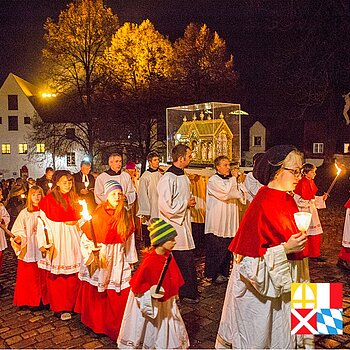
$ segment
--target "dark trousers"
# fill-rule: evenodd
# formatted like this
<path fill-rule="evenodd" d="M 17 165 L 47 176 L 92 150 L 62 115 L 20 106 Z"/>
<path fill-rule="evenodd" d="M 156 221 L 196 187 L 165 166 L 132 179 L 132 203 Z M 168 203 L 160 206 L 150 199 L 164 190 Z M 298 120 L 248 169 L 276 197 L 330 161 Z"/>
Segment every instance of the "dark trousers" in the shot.
<path fill-rule="evenodd" d="M 230 276 L 229 275 L 230 267 L 232 257 L 232 253 L 227 249 L 230 244 L 233 238 L 225 238 L 216 236 L 210 233 L 205 236 L 206 245 L 205 268 L 204 275 L 215 280 L 218 276 L 220 274 L 226 277 Z"/>
<path fill-rule="evenodd" d="M 196 268 L 194 256 L 194 251 L 192 250 L 178 251 L 180 250 L 173 250 L 172 252 L 176 262 L 179 268 L 185 282 L 183 286 L 179 289 L 179 298 L 185 298 L 183 297 L 194 299 L 198 297 L 197 280 Z"/>
<path fill-rule="evenodd" d="M 150 241 L 149 230 L 147 228 L 148 226 L 143 224 L 141 225 L 142 227 L 142 237 L 144 244 L 145 249 L 146 247 L 150 247 L 151 245 Z"/>

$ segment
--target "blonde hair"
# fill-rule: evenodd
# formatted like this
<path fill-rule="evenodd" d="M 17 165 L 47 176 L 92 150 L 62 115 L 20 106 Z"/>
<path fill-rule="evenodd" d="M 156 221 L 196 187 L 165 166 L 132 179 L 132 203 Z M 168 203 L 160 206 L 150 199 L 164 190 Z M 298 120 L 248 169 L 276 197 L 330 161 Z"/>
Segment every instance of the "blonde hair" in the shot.
<path fill-rule="evenodd" d="M 40 193 L 42 198 L 44 197 L 44 193 L 42 188 L 40 186 L 36 186 L 36 185 L 30 188 L 28 192 L 26 206 L 28 212 L 34 212 L 34 207 L 33 203 L 32 198 L 31 198 L 34 193 Z"/>
<path fill-rule="evenodd" d="M 303 164 L 303 153 L 295 149 L 296 150 L 292 150 L 282 161 L 275 165 L 277 166 L 281 166 L 281 167 L 275 174 L 274 178 L 275 178 L 280 174 L 284 167 L 285 168 L 291 168 L 296 166 L 296 165 L 301 168 Z"/>

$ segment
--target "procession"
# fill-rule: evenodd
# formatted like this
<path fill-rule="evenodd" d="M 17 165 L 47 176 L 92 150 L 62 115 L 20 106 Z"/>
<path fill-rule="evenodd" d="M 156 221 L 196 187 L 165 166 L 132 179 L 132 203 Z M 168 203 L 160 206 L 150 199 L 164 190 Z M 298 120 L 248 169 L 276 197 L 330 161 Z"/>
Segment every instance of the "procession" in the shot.
<path fill-rule="evenodd" d="M 2 182 L 1 253 L 2 273 L 6 272 L 5 250 L 8 242 L 18 260 L 16 281 L 14 287 L 13 303 L 17 308 L 37 312 L 41 310 L 50 311 L 54 317 L 66 322 L 76 317 L 96 334 L 108 336 L 120 348 L 190 348 L 191 342 L 180 312 L 181 308 L 201 304 L 201 296 L 199 292 L 194 240 L 191 228 L 191 209 L 195 207 L 197 194 L 191 188 L 191 180 L 186 171 L 192 160 L 192 151 L 189 146 L 179 143 L 172 150 L 172 165 L 165 171 L 159 167 L 159 156 L 155 151 L 148 154 L 148 169 L 140 176 L 130 177 L 129 169 L 137 170 L 134 162 L 127 162 L 124 170 L 122 155 L 114 154 L 109 155 L 109 169 L 94 178 L 91 174 L 91 164 L 83 160 L 80 172 L 73 174 L 66 170 L 46 169 L 45 175 L 34 182 L 20 179 Z M 290 314 L 288 310 L 291 282 L 310 282 L 308 260 L 320 265 L 326 261 L 320 250 L 323 229 L 316 208 L 326 208 L 329 192 L 317 198 L 317 188 L 314 182 L 316 167 L 311 164 L 303 164 L 302 154 L 293 146 L 281 144 L 255 156 L 252 174 L 243 176 L 236 167 L 230 167 L 229 157 L 221 155 L 214 160 L 215 174 L 209 178 L 206 191 L 206 216 L 202 238 L 204 242 L 204 258 L 203 279 L 206 284 L 218 288 L 224 285 L 226 292 L 215 343 L 215 348 L 315 348 L 313 337 L 305 337 L 303 345 L 290 331 Z M 342 245 L 338 255 L 337 267 L 349 274 L 348 220 L 346 218 Z M 306 213 L 310 214 L 311 222 L 305 233 L 299 231 L 295 221 L 288 219 L 293 213 Z M 278 266 L 279 271 L 269 270 L 272 258 L 282 262 Z M 258 262 L 267 266 L 257 271 L 255 266 Z M 131 210 L 137 202 L 138 212 Z M 268 324 L 259 317 L 271 319 Z M 280 283 L 283 293 L 276 288 Z"/>
<path fill-rule="evenodd" d="M 172 1 L 59 0 L 1 1 L 0 100 L 0 348 L 29 349 L 75 348 L 140 349 L 287 349 L 350 348 L 350 62 L 345 42 L 350 33 L 350 4 L 344 0 L 333 2 L 293 0 L 282 5 L 268 0 Z"/>

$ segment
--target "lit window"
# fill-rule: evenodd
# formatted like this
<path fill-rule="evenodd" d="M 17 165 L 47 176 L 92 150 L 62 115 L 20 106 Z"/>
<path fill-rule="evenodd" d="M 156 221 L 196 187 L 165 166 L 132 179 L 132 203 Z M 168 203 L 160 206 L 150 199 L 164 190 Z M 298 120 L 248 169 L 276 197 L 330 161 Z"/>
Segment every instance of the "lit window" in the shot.
<path fill-rule="evenodd" d="M 36 144 L 36 153 L 45 153 L 45 144 Z"/>
<path fill-rule="evenodd" d="M 18 145 L 18 150 L 19 154 L 27 154 L 28 150 L 28 145 L 24 143 Z"/>
<path fill-rule="evenodd" d="M 313 143 L 313 153 L 316 154 L 322 154 L 324 151 L 324 144 L 322 143 Z"/>
<path fill-rule="evenodd" d="M 2 154 L 9 154 L 11 153 L 11 149 L 10 144 L 2 144 Z"/>
<path fill-rule="evenodd" d="M 74 166 L 76 165 L 75 156 L 75 152 L 68 152 L 67 155 L 67 166 Z"/>
<path fill-rule="evenodd" d="M 344 149 L 343 153 L 350 153 L 350 143 L 344 143 Z"/>
<path fill-rule="evenodd" d="M 261 146 L 262 144 L 262 137 L 260 136 L 254 136 L 253 145 L 254 146 Z"/>

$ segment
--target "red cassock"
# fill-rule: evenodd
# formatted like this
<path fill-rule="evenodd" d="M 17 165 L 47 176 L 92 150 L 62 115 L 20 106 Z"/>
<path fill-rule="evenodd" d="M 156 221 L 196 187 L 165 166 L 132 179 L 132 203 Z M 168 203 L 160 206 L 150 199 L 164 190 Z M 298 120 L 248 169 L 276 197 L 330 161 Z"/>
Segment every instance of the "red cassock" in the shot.
<path fill-rule="evenodd" d="M 339 254 L 338 257 L 343 260 L 350 262 L 350 248 L 342 246 Z M 350 209 L 350 198 L 345 204 L 344 206 L 346 209 Z"/>
<path fill-rule="evenodd" d="M 276 246 L 284 242 L 287 242 L 290 236 L 299 232 L 295 222 L 294 213 L 299 211 L 297 206 L 292 196 L 284 191 L 269 188 L 265 186 L 261 188 L 247 210 L 241 222 L 237 232 L 229 247 L 230 251 L 241 255 L 255 258 L 263 256 L 268 248 Z M 288 254 L 288 260 L 300 260 L 307 256 L 308 252 L 308 243 L 302 252 Z"/>
<path fill-rule="evenodd" d="M 311 200 L 315 198 L 318 189 L 313 179 L 309 179 L 303 176 L 295 188 L 294 193 L 298 195 L 305 200 Z M 309 257 L 319 257 L 321 254 L 320 247 L 321 249 L 321 234 L 315 235 L 309 235 L 308 237 Z"/>
<path fill-rule="evenodd" d="M 124 241 L 115 228 L 112 227 L 114 209 L 109 209 L 104 205 L 98 206 L 92 216 L 92 221 L 97 243 L 101 243 L 100 256 L 105 255 L 108 264 L 104 271 L 98 269 L 91 278 L 86 276 L 83 280 L 78 294 L 76 306 L 74 311 L 80 313 L 82 322 L 96 333 L 108 335 L 112 340 L 116 340 L 118 336 L 130 288 L 129 281 L 125 276 L 131 277 L 131 269 L 125 258 Z M 82 227 L 82 229 L 88 239 L 92 242 L 91 227 L 88 221 Z M 114 287 L 116 284 L 111 280 L 114 276 L 118 276 L 119 281 L 126 279 L 119 287 Z M 133 234 L 134 228 L 133 226 L 130 231 L 129 235 Z M 101 286 L 101 282 L 103 286 L 101 291 L 96 285 Z M 121 260 L 123 261 L 121 265 L 117 265 Z M 103 275 L 106 277 L 99 277 Z"/>
<path fill-rule="evenodd" d="M 81 283 L 78 277 L 78 273 L 64 274 L 55 274 L 50 272 L 46 272 L 46 279 L 48 296 L 48 300 L 50 305 L 50 309 L 55 312 L 68 311 L 73 311 L 79 289 Z M 68 194 L 62 194 L 62 197 L 66 204 L 66 208 L 64 208 L 53 196 L 51 192 L 39 202 L 39 207 L 45 214 L 47 218 L 53 223 L 52 227 L 54 227 L 54 223 L 75 222 L 80 219 L 79 211 L 82 209 L 77 205 L 76 207 L 72 207 L 69 203 L 68 198 Z M 59 237 L 61 236 L 60 232 L 56 232 L 54 236 Z M 68 251 L 64 254 L 74 254 Z M 62 255 L 59 251 L 57 255 Z"/>

